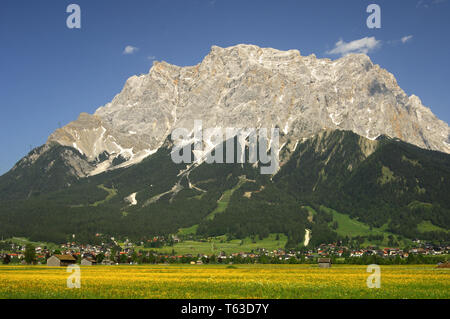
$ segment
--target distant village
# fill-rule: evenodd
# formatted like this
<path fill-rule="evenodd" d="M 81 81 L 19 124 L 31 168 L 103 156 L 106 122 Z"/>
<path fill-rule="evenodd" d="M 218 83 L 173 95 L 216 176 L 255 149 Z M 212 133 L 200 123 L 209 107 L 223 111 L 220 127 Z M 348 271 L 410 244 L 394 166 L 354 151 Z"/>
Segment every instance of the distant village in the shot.
<path fill-rule="evenodd" d="M 253 263 L 316 263 L 322 261 L 335 264 L 405 264 L 440 263 L 447 262 L 450 246 L 439 247 L 419 240 L 415 241 L 415 247 L 407 249 L 370 247 L 357 249 L 352 249 L 338 243 L 322 245 L 314 249 L 290 250 L 281 249 L 271 250 L 260 248 L 246 252 L 237 252 L 231 253 L 219 252 L 208 254 L 177 254 L 175 250 L 170 253 L 158 252 L 155 248 L 163 246 L 167 241 L 162 237 L 156 237 L 145 242 L 133 243 L 127 240 L 120 244 L 112 237 L 109 241 L 98 245 L 80 244 L 74 241 L 65 243 L 56 248 L 51 249 L 45 246 L 36 246 L 15 243 L 6 241 L 0 242 L 0 263 L 7 264 L 33 264 L 55 266 L 61 266 L 77 263 L 83 265 L 101 265 L 173 263 L 202 264 L 215 263 L 230 264 Z M 181 241 L 175 236 L 170 239 L 172 244 Z"/>

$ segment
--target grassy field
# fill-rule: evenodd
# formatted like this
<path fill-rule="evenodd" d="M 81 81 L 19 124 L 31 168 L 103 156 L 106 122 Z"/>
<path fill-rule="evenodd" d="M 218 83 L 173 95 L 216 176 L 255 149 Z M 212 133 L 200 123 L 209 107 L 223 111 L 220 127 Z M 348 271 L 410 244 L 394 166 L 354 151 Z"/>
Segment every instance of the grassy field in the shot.
<path fill-rule="evenodd" d="M 101 205 L 110 200 L 117 194 L 117 190 L 115 189 L 110 189 L 106 187 L 103 185 L 98 185 L 98 188 L 102 189 L 108 193 L 108 194 L 105 199 L 98 201 L 91 205 L 95 207 Z"/>
<path fill-rule="evenodd" d="M 179 229 L 178 234 L 179 235 L 195 235 L 197 231 L 197 229 L 199 225 L 197 224 L 194 225 L 190 227 L 184 228 Z"/>
<path fill-rule="evenodd" d="M 26 238 L 20 237 L 12 237 L 14 238 L 9 238 L 4 240 L 4 242 L 9 241 L 7 242 L 11 242 L 17 245 L 22 245 L 31 244 L 35 246 L 36 247 L 47 247 L 50 249 L 58 249 L 61 247 L 58 245 L 53 243 L 45 242 L 39 242 L 31 241 Z"/>
<path fill-rule="evenodd" d="M 221 197 L 218 201 L 218 205 L 215 210 L 211 212 L 207 217 L 206 215 L 206 219 L 211 220 L 213 220 L 216 214 L 223 213 L 226 209 L 227 208 L 231 198 L 232 194 L 243 185 L 246 181 L 245 177 L 240 176 L 239 181 L 236 186 L 231 189 L 227 190 L 223 193 Z"/>
<path fill-rule="evenodd" d="M 284 248 L 288 238 L 283 234 L 279 234 L 279 240 L 276 239 L 277 234 L 270 234 L 268 237 L 261 240 L 253 240 L 249 238 L 226 241 L 226 236 L 223 236 L 212 238 L 208 241 L 199 241 L 187 240 L 173 245 L 175 246 L 165 246 L 161 248 L 156 248 L 146 249 L 164 253 L 171 253 L 173 248 L 177 254 L 190 254 L 194 255 L 201 254 L 210 254 L 214 253 L 217 254 L 223 251 L 228 254 L 236 252 L 249 252 L 258 248 L 264 248 L 270 250 L 274 250 L 280 248 Z M 135 249 L 140 250 L 140 249 L 147 250 L 140 246 L 139 246 Z"/>
<path fill-rule="evenodd" d="M 349 216 L 345 214 L 340 213 L 330 208 L 324 207 L 326 206 L 321 206 L 321 209 L 333 215 L 333 220 L 338 222 L 338 227 L 336 231 L 339 235 L 352 237 L 357 236 L 366 236 L 370 234 L 375 235 L 382 234 L 387 236 L 390 233 L 385 232 L 382 228 L 374 228 L 370 229 L 370 226 L 357 220 L 353 219 Z"/>
<path fill-rule="evenodd" d="M 447 230 L 443 228 L 436 226 L 429 221 L 423 221 L 418 225 L 417 229 L 418 227 L 419 232 L 437 231 L 447 232 Z"/>
<path fill-rule="evenodd" d="M 391 235 L 399 242 L 402 247 L 406 246 L 411 244 L 411 240 L 405 239 L 399 239 L 398 236 L 391 233 L 387 231 L 387 224 L 386 224 L 379 228 L 375 227 L 371 227 L 364 223 L 352 218 L 348 215 L 338 212 L 333 209 L 323 206 L 319 208 L 333 215 L 333 221 L 337 221 L 338 225 L 336 231 L 339 235 L 352 237 L 359 236 L 378 235 L 382 235 L 385 237 L 383 241 L 370 241 L 366 240 L 362 246 L 368 246 L 377 245 L 381 247 L 389 247 L 388 242 L 388 236 Z"/>
<path fill-rule="evenodd" d="M 54 268 L 42 266 L 0 266 L 0 298 L 183 298 L 297 298 L 446 298 L 450 298 L 450 269 L 438 269 L 433 266 L 414 265 L 408 266 L 381 266 L 381 288 L 368 289 L 366 285 L 367 278 L 370 274 L 366 272 L 366 266 L 334 266 L 330 269 L 320 269 L 315 265 L 234 265 L 232 269 L 226 265 L 151 265 L 147 266 L 103 266 L 81 267 L 81 289 L 68 289 L 66 283 L 69 275 L 64 268 Z"/>

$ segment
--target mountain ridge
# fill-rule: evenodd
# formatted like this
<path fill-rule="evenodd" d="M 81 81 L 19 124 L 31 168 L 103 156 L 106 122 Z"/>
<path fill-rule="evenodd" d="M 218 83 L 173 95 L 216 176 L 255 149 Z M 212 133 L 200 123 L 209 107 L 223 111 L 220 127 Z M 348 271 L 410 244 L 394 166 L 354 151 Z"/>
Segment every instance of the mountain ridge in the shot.
<path fill-rule="evenodd" d="M 373 141 L 349 131 L 327 130 L 296 144 L 295 148 L 282 147 L 281 157 L 286 159 L 275 176 L 261 175 L 253 164 L 209 164 L 204 162 L 197 165 L 175 164 L 170 159 L 171 142 L 167 141 L 157 152 L 136 165 L 74 180 L 70 186 L 64 187 L 65 180 L 49 179 L 43 181 L 56 184 L 30 194 L 25 191 L 22 198 L 5 198 L 3 191 L 0 200 L 0 231 L 5 237 L 18 236 L 61 243 L 74 233 L 80 241 L 95 242 L 95 233 L 102 233 L 117 237 L 141 240 L 150 236 L 176 234 L 179 229 L 198 225 L 196 234 L 203 237 L 223 235 L 239 238 L 258 235 L 261 239 L 271 233 L 284 233 L 292 246 L 304 242 L 304 229 L 312 229 L 312 245 L 333 242 L 340 238 L 330 225 L 333 220 L 326 212 L 321 212 L 320 206 L 329 207 L 375 228 L 382 228 L 398 236 L 411 239 L 417 238 L 447 241 L 450 227 L 450 204 L 446 191 L 450 186 L 450 154 L 425 150 L 399 140 L 384 138 Z M 446 231 L 422 233 L 418 227 L 424 221 Z M 318 213 L 314 223 L 309 222 L 306 206 L 314 207 Z M 231 193 L 227 205 L 217 212 L 218 203 L 227 192 Z M 0 178 L 0 189 L 4 190 L 4 181 Z M 34 168 L 37 172 L 49 164 Z M 28 186 L 18 183 L 16 187 Z"/>
<path fill-rule="evenodd" d="M 98 164 L 89 174 L 97 174 L 114 167 L 111 160 L 120 155 L 125 161 L 122 166 L 133 165 L 157 150 L 174 128 L 184 127 L 191 131 L 195 120 L 203 120 L 205 127 L 214 127 L 219 124 L 225 127 L 279 127 L 289 138 L 297 140 L 311 136 L 324 128 L 351 130 L 370 139 L 375 139 L 380 135 L 396 137 L 421 147 L 450 153 L 450 129 L 446 123 L 440 120 L 414 94 L 408 97 L 398 85 L 392 74 L 376 65 L 364 54 L 351 54 L 336 60 L 318 59 L 315 55 L 301 56 L 298 50 L 281 51 L 274 49 L 242 44 L 226 48 L 213 46 L 209 54 L 196 66 L 181 67 L 162 62 L 154 62 L 148 74 L 130 77 L 119 94 L 109 103 L 97 109 L 94 114 L 81 113 L 79 119 L 50 134 L 47 143 L 53 142 L 78 149 L 90 161 L 94 161 L 105 151 L 112 157 L 108 160 Z"/>
<path fill-rule="evenodd" d="M 75 233 L 86 242 L 95 241 L 96 232 L 138 239 L 148 236 L 174 234 L 181 228 L 196 226 L 198 236 L 228 235 L 236 238 L 259 235 L 261 239 L 271 233 L 285 233 L 291 247 L 303 242 L 305 229 L 312 230 L 312 244 L 318 244 L 338 240 L 338 233 L 329 225 L 334 224 L 332 216 L 322 206 L 348 215 L 373 227 L 386 229 L 392 233 L 411 239 L 419 237 L 448 241 L 450 205 L 446 192 L 450 186 L 449 126 L 437 118 L 413 95 L 408 97 L 397 84 L 394 76 L 371 62 L 365 54 L 350 55 L 337 60 L 319 59 L 312 55 L 303 58 L 297 50 L 283 51 L 249 45 L 239 45 L 227 48 L 214 47 L 200 64 L 189 67 L 177 67 L 164 62 L 155 63 L 148 74 L 131 77 L 112 101 L 92 114 L 81 113 L 78 119 L 52 133 L 45 144 L 33 150 L 0 178 L 0 232 L 8 236 L 17 235 L 58 242 Z M 173 129 L 183 127 L 192 133 L 195 120 L 203 120 L 202 128 L 280 128 L 280 168 L 272 175 L 260 175 L 261 163 L 209 164 L 203 161 L 176 164 L 171 159 L 173 144 L 170 135 Z M 445 231 L 421 233 L 417 225 L 425 222 Z M 305 207 L 315 207 L 317 219 L 313 224 Z M 226 206 L 217 207 L 223 196 L 228 197 Z M 191 159 L 198 151 L 191 145 Z M 247 136 L 245 151 L 249 152 Z"/>

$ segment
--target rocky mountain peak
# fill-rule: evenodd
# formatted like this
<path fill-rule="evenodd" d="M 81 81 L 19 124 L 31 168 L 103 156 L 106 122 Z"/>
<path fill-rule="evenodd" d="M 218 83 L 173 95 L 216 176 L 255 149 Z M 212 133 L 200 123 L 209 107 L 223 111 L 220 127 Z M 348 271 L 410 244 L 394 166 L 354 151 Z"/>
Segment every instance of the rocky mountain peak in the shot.
<path fill-rule="evenodd" d="M 450 131 L 448 125 L 439 119 L 415 96 L 408 97 L 398 85 L 394 76 L 371 61 L 366 54 L 351 54 L 336 60 L 318 58 L 314 55 L 302 56 L 298 50 L 283 51 L 251 45 L 241 44 L 226 48 L 214 46 L 202 62 L 194 66 L 180 67 L 164 62 L 155 62 L 147 75 L 133 76 L 127 80 L 122 91 L 109 103 L 97 109 L 94 115 L 81 114 L 79 119 L 56 131 L 50 136 L 48 141 L 75 148 L 89 160 L 101 162 L 91 174 L 98 173 L 113 167 L 113 159 L 119 157 L 124 161 L 119 167 L 134 164 L 156 151 L 175 128 L 182 127 L 192 130 L 195 120 L 202 120 L 204 128 L 212 127 L 263 128 L 280 127 L 284 134 L 284 139 L 299 140 L 310 137 L 324 129 L 336 129 L 349 130 L 373 140 L 382 135 L 398 138 L 421 147 L 450 153 Z M 99 161 L 99 156 L 108 153 L 108 161 Z"/>

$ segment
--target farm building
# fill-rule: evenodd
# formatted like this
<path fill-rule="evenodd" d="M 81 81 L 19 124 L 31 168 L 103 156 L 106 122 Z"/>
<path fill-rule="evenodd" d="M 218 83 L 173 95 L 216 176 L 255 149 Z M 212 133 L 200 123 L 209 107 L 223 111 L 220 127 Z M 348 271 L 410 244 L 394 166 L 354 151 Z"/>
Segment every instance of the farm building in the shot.
<path fill-rule="evenodd" d="M 329 258 L 318 258 L 318 262 L 319 268 L 330 268 L 331 266 L 331 259 Z"/>
<path fill-rule="evenodd" d="M 450 268 L 450 262 L 446 261 L 447 262 L 439 262 L 437 268 Z"/>
<path fill-rule="evenodd" d="M 47 259 L 47 266 L 56 267 L 62 266 L 66 266 L 77 263 L 76 262 L 76 258 L 75 258 L 71 255 L 53 255 L 53 256 Z"/>
<path fill-rule="evenodd" d="M 91 258 L 83 258 L 81 261 L 81 265 L 84 266 L 89 266 L 96 265 L 96 263 L 97 263 L 95 259 Z"/>

